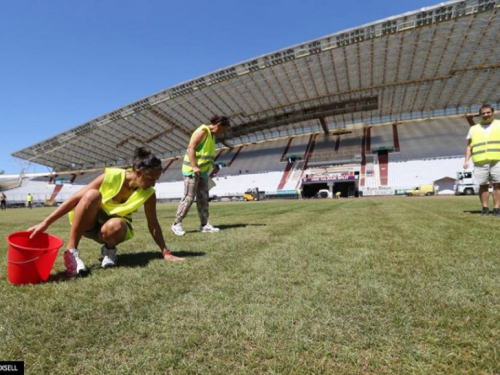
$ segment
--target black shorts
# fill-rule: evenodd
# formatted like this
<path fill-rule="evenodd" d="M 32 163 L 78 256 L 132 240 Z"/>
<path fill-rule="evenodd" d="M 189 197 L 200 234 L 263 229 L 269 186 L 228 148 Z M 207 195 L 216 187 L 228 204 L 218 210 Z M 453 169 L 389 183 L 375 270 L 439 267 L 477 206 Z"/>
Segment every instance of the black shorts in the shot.
<path fill-rule="evenodd" d="M 131 239 L 134 235 L 133 228 L 131 222 L 131 218 L 127 218 L 116 215 L 108 215 L 104 210 L 100 209 L 98 213 L 97 220 L 93 228 L 90 230 L 83 233 L 84 237 L 91 239 L 101 244 L 105 243 L 100 239 L 99 234 L 102 227 L 109 219 L 114 218 L 119 218 L 123 220 L 127 225 L 127 231 L 126 236 L 124 241 Z"/>

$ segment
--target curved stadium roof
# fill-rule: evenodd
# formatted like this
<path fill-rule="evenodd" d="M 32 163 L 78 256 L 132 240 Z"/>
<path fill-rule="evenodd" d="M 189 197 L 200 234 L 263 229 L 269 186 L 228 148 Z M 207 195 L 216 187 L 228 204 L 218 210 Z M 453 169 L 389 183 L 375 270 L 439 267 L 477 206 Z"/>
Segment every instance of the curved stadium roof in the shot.
<path fill-rule="evenodd" d="M 112 165 L 124 165 L 137 146 L 146 145 L 163 159 L 183 154 L 191 132 L 213 114 L 223 114 L 231 118 L 232 128 L 218 146 L 230 146 L 313 132 L 327 132 L 360 124 L 370 124 L 449 114 L 465 113 L 485 102 L 498 105 L 500 98 L 500 14 L 500 1 L 490 0 L 451 1 L 346 30 L 258 57 L 194 79 L 167 89 L 16 152 L 12 156 L 50 167 L 56 170 L 89 169 Z"/>

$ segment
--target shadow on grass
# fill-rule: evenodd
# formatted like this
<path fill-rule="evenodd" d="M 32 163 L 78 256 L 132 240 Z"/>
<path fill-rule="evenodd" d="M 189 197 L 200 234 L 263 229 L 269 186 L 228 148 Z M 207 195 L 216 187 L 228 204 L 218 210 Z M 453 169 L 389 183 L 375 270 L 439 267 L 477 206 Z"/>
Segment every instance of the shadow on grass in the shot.
<path fill-rule="evenodd" d="M 74 279 L 74 277 L 71 277 L 67 276 L 66 271 L 62 271 L 54 275 L 50 275 L 48 281 L 47 281 L 48 283 L 55 282 L 63 282 L 68 281 Z"/>
<path fill-rule="evenodd" d="M 239 228 L 253 227 L 260 226 L 266 226 L 266 224 L 232 224 L 228 225 L 223 225 L 217 226 L 222 230 L 226 229 Z"/>
<path fill-rule="evenodd" d="M 480 210 L 465 210 L 462 212 L 476 215 L 481 215 L 482 213 L 482 211 Z M 493 214 L 492 210 L 490 210 L 489 215 L 484 215 L 485 216 L 490 216 L 490 215 L 493 216 Z"/>
<path fill-rule="evenodd" d="M 150 252 L 145 252 L 122 254 L 118 254 L 118 263 L 119 267 L 144 267 L 148 265 L 151 260 L 159 259 L 163 260 L 162 252 L 156 251 L 148 251 Z M 176 256 L 185 258 L 190 257 L 203 256 L 206 254 L 203 252 L 195 252 L 179 251 L 175 251 L 171 253 Z"/>
<path fill-rule="evenodd" d="M 63 282 L 70 281 L 76 279 L 85 278 L 90 276 L 93 268 L 98 268 L 96 267 L 89 267 L 85 273 L 80 275 L 74 276 L 71 277 L 67 275 L 66 271 L 62 271 L 57 273 L 58 274 L 50 275 L 48 280 L 47 283 L 56 282 Z"/>
<path fill-rule="evenodd" d="M 223 230 L 237 228 L 255 227 L 262 226 L 266 226 L 266 224 L 230 224 L 228 225 L 217 225 L 215 226 L 221 230 L 222 231 Z M 198 230 L 193 230 L 189 231 L 186 231 L 186 233 L 200 233 L 200 231 Z"/>
<path fill-rule="evenodd" d="M 124 254 L 118 254 L 118 267 L 128 267 L 132 268 L 139 267 L 145 267 L 153 260 L 164 260 L 160 251 L 149 251 L 145 252 Z M 99 271 L 103 269 L 98 265 L 88 267 L 86 274 L 73 277 L 67 276 L 66 271 L 62 271 L 56 274 L 49 276 L 48 282 L 63 282 L 75 279 L 76 278 L 82 278 L 90 276 L 94 270 Z M 176 256 L 185 258 L 203 256 L 207 253 L 204 252 L 175 251 L 171 253 Z"/>

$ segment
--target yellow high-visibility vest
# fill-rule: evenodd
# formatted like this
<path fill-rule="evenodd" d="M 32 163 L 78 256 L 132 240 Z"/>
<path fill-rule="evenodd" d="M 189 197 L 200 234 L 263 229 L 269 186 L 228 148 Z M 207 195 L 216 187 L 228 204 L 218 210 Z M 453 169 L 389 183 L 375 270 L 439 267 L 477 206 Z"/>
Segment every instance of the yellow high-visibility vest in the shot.
<path fill-rule="evenodd" d="M 119 216 L 130 222 L 131 220 L 131 214 L 136 211 L 140 207 L 155 193 L 155 189 L 151 187 L 147 189 L 138 188 L 124 203 L 115 202 L 113 199 L 120 191 L 125 180 L 125 176 L 126 170 L 117 168 L 106 168 L 104 181 L 103 181 L 99 190 L 102 198 L 101 203 L 101 208 L 110 216 Z M 70 222 L 72 222 L 74 211 L 70 211 L 69 216 Z"/>
<path fill-rule="evenodd" d="M 477 124 L 471 127 L 471 136 L 472 158 L 474 164 L 480 163 L 479 164 L 490 161 L 500 161 L 500 121 L 494 119 L 490 126 L 488 137 L 487 138 L 481 124 Z"/>
<path fill-rule="evenodd" d="M 191 140 L 192 140 L 196 133 L 200 131 L 203 131 L 207 133 L 206 139 L 197 147 L 195 151 L 195 155 L 199 168 L 202 173 L 210 171 L 213 166 L 215 158 L 215 138 L 212 134 L 208 125 L 201 125 L 192 133 Z M 191 165 L 188 153 L 186 152 L 183 162 L 182 171 L 182 175 L 189 175 L 193 174 L 193 169 Z"/>

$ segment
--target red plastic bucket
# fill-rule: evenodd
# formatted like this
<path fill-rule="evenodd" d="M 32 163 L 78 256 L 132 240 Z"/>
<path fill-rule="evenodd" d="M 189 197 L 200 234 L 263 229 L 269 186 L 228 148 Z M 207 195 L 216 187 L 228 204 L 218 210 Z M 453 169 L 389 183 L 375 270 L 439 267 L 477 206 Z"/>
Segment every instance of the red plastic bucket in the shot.
<path fill-rule="evenodd" d="M 8 280 L 13 284 L 33 284 L 48 280 L 51 271 L 58 253 L 64 242 L 58 237 L 45 233 L 38 233 L 34 238 L 30 239 L 31 232 L 18 232 L 7 235 L 7 241 L 9 245 L 8 254 Z"/>

